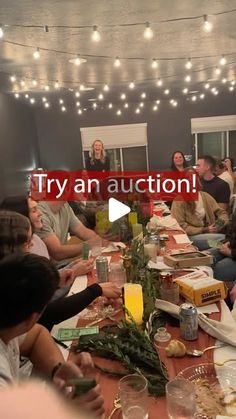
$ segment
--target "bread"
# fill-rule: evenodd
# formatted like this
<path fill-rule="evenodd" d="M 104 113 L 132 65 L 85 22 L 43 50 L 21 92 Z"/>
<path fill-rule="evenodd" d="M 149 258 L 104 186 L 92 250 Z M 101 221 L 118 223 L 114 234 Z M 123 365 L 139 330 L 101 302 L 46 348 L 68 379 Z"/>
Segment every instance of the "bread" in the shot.
<path fill-rule="evenodd" d="M 186 349 L 185 345 L 181 342 L 177 340 L 171 340 L 169 344 L 165 349 L 166 351 L 166 355 L 169 357 L 181 357 L 185 355 L 186 353 Z"/>

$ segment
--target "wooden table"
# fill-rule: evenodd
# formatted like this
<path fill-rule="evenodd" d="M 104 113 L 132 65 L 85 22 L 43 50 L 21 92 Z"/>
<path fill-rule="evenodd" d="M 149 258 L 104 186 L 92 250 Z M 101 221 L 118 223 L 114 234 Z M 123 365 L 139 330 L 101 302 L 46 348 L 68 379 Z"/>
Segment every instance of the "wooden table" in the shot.
<path fill-rule="evenodd" d="M 161 359 L 166 365 L 170 379 L 175 377 L 180 371 L 192 365 L 203 363 L 213 362 L 213 351 L 208 351 L 201 357 L 166 358 L 164 347 L 158 350 L 161 358 Z M 113 402 L 117 394 L 118 384 L 118 378 L 111 377 L 99 371 L 98 371 L 96 379 L 100 384 L 105 401 L 106 418 L 114 407 Z M 155 397 L 149 397 L 149 419 L 169 419 L 166 410 L 166 402 L 165 397 L 153 398 Z M 192 342 L 183 341 L 188 348 L 202 349 L 214 345 L 214 339 L 199 328 L 199 335 L 197 340 Z M 114 361 L 108 360 L 102 358 L 94 357 L 94 361 L 103 367 L 113 369 L 117 369 L 121 368 L 120 364 Z M 179 231 L 167 231 L 170 238 L 167 244 L 167 248 L 174 249 L 183 248 L 183 245 L 177 245 L 172 235 L 180 233 Z M 176 339 L 181 340 L 179 332 L 179 327 L 167 326 L 168 331 L 171 333 L 172 339 Z M 93 284 L 96 280 L 95 271 L 88 275 L 88 284 Z M 122 418 L 121 411 L 119 410 L 113 414 L 113 419 Z M 120 256 L 116 253 L 112 253 L 112 261 L 117 260 Z M 211 318 L 219 320 L 220 314 L 216 313 L 211 315 Z M 78 324 L 80 326 L 84 326 L 87 322 L 81 319 Z M 99 325 L 109 324 L 108 319 Z"/>

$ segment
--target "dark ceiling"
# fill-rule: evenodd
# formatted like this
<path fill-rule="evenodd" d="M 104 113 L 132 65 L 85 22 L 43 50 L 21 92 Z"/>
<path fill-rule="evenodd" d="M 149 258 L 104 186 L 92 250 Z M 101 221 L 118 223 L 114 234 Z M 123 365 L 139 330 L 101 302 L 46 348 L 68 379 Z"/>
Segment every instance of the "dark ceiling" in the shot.
<path fill-rule="evenodd" d="M 0 0 L 0 22 L 3 26 L 4 35 L 0 43 L 0 91 L 9 92 L 18 91 L 22 100 L 27 101 L 25 94 L 35 98 L 38 103 L 42 104 L 41 100 L 43 95 L 51 105 L 58 104 L 61 97 L 65 102 L 81 101 L 82 107 L 91 107 L 93 102 L 87 99 L 96 99 L 99 106 L 107 106 L 109 102 L 141 102 L 141 92 L 146 92 L 146 100 L 174 98 L 179 102 L 195 95 L 199 98 L 201 93 L 212 95 L 211 87 L 220 92 L 227 91 L 233 95 L 235 73 L 236 51 L 236 27 L 235 23 L 236 13 L 236 0 L 149 0 L 145 2 L 140 0 Z M 154 34 L 151 40 L 144 39 L 143 33 L 146 21 L 150 22 Z M 97 25 L 102 39 L 98 42 L 92 42 L 91 37 L 92 25 Z M 203 29 L 203 17 L 206 13 L 213 26 L 212 32 L 206 33 Z M 87 62 L 79 66 L 69 63 L 69 59 L 78 56 L 87 58 Z M 75 99 L 75 91 L 79 89 L 81 84 L 95 89 L 91 91 L 81 91 L 80 99 Z M 193 67 L 187 71 L 185 65 L 187 58 L 191 56 Z M 113 63 L 116 56 L 121 57 L 121 67 L 115 68 Z M 40 52 L 40 59 L 34 60 L 33 53 L 37 47 Z M 150 66 L 154 57 L 158 60 L 158 68 L 154 69 Z M 218 63 L 223 54 L 227 59 L 227 63 L 223 66 Z M 14 83 L 9 82 L 9 75 L 15 75 L 18 80 Z M 135 89 L 130 90 L 128 86 L 131 81 L 135 82 Z M 162 87 L 156 85 L 159 76 L 163 81 Z M 102 91 L 105 83 L 109 85 L 109 92 Z M 184 77 L 191 74 L 191 82 L 186 82 Z M 58 80 L 61 89 L 55 89 L 54 84 Z M 208 80 L 210 84 L 210 89 L 206 90 L 204 86 Z M 125 93 L 127 98 L 122 101 L 120 98 L 121 93 Z M 49 93 L 43 89 L 45 84 L 50 87 Z M 182 94 L 185 86 L 189 91 L 187 95 Z M 163 92 L 167 87 L 170 91 L 169 96 Z M 175 18 L 183 18 L 176 21 L 164 22 Z M 32 85 L 33 78 L 38 82 L 37 86 Z M 137 25 L 119 26 L 132 23 L 141 23 Z M 217 65 L 222 73 L 216 75 Z M 104 94 L 104 99 L 98 99 L 100 93 Z M 48 33 L 44 29 L 44 25 L 48 25 Z M 87 24 L 89 28 L 77 28 Z M 26 85 L 21 85 L 20 80 Z M 193 19 L 184 18 L 197 17 Z"/>

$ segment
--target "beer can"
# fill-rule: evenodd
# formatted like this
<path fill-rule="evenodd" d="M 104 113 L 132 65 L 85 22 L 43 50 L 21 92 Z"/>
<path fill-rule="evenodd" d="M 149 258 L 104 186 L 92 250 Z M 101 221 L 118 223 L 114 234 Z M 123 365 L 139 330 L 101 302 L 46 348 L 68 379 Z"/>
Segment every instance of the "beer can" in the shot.
<path fill-rule="evenodd" d="M 196 340 L 198 336 L 198 315 L 196 307 L 190 303 L 185 303 L 180 306 L 179 316 L 180 322 L 180 336 L 185 340 L 189 341 Z"/>
<path fill-rule="evenodd" d="M 107 258 L 103 256 L 100 256 L 96 258 L 96 267 L 97 279 L 99 283 L 106 282 L 108 281 L 108 262 Z"/>

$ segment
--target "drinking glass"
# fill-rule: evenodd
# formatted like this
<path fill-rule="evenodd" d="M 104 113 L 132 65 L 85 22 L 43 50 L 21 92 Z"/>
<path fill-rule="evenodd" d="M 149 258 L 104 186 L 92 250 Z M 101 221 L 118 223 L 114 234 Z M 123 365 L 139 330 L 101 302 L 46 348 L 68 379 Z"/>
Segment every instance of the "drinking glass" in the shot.
<path fill-rule="evenodd" d="M 119 382 L 118 389 L 120 400 L 123 419 L 148 419 L 148 400 L 147 381 L 145 377 L 141 375 L 135 374 L 124 376 Z"/>
<path fill-rule="evenodd" d="M 196 411 L 196 407 L 194 386 L 191 382 L 183 378 L 176 378 L 166 383 L 166 393 L 167 409 L 168 415 L 170 419 L 193 419 Z"/>
<path fill-rule="evenodd" d="M 120 288 L 124 287 L 123 286 L 126 282 L 126 273 L 124 269 L 120 269 L 118 270 L 112 270 L 109 275 L 109 281 L 115 284 Z"/>
<path fill-rule="evenodd" d="M 102 240 L 99 238 L 93 238 L 89 240 L 89 243 L 91 251 L 91 256 L 95 258 L 101 255 L 102 251 Z"/>

